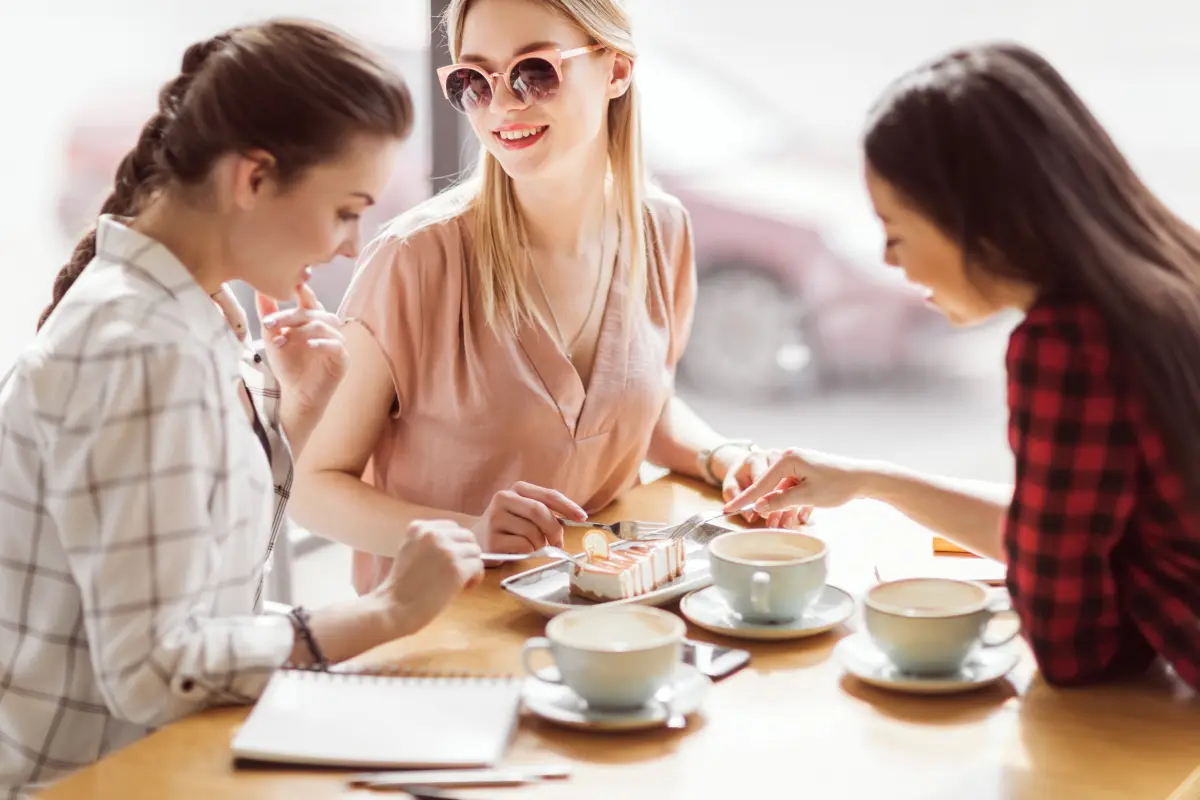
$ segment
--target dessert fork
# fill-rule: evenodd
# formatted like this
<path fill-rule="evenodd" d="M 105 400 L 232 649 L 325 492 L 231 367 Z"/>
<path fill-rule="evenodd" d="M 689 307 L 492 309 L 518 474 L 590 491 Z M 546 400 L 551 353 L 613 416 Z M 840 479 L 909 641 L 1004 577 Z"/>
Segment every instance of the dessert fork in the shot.
<path fill-rule="evenodd" d="M 590 521 L 579 522 L 560 518 L 558 522 L 567 527 L 601 530 L 623 540 L 634 541 L 661 538 L 657 535 L 669 527 L 667 523 L 630 520 L 623 520 L 611 523 L 605 523 Z"/>
<path fill-rule="evenodd" d="M 747 513 L 754 509 L 754 505 L 750 504 L 744 507 L 730 511 L 710 512 L 697 512 L 678 525 L 671 529 L 667 537 L 672 540 L 682 539 L 688 536 L 705 524 L 729 516 Z M 709 534 L 708 539 L 714 538 Z"/>
<path fill-rule="evenodd" d="M 481 557 L 484 561 L 505 562 L 523 561 L 532 558 L 557 558 L 580 564 L 589 563 L 586 554 L 573 555 L 561 548 L 554 546 L 547 545 L 528 553 L 482 553 Z"/>

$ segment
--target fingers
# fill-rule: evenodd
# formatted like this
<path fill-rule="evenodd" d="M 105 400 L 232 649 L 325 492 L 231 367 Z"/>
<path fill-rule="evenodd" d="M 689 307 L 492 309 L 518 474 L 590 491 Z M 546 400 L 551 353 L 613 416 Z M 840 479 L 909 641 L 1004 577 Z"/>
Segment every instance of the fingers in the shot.
<path fill-rule="evenodd" d="M 338 328 L 326 321 L 314 319 L 285 329 L 273 325 L 266 328 L 270 331 L 277 331 L 271 341 L 278 346 L 282 346 L 290 341 L 305 341 L 317 339 L 342 342 L 345 338 Z"/>
<path fill-rule="evenodd" d="M 256 291 L 255 294 L 255 302 L 259 318 L 265 325 L 265 321 L 272 315 L 279 311 L 278 304 L 274 299 Z"/>
<path fill-rule="evenodd" d="M 512 491 L 523 497 L 539 502 L 553 512 L 576 521 L 583 521 L 587 519 L 587 514 L 583 509 L 560 492 L 524 482 L 518 482 L 514 486 Z"/>
<path fill-rule="evenodd" d="M 281 332 L 313 322 L 320 322 L 336 330 L 341 330 L 341 321 L 337 316 L 326 311 L 300 308 L 295 308 L 282 311 L 277 311 L 263 318 L 263 327 L 268 330 Z"/>
<path fill-rule="evenodd" d="M 529 545 L 528 549 L 522 548 L 515 552 L 529 552 L 540 548 L 546 544 L 549 539 L 548 533 L 544 526 L 551 524 L 541 520 L 529 519 L 536 515 L 536 511 L 528 507 L 519 507 L 515 509 L 509 508 L 498 514 L 495 520 L 495 529 L 497 533 L 523 538 Z M 537 505 L 541 510 L 549 515 L 544 506 Z M 522 499 L 526 504 L 534 502 Z"/>
<path fill-rule="evenodd" d="M 787 451 L 756 480 L 740 494 L 726 504 L 725 511 L 732 511 L 753 503 L 757 512 L 762 513 L 775 509 L 770 504 L 760 505 L 759 501 L 767 495 L 772 493 L 786 478 L 799 478 L 807 463 L 795 451 Z"/>
<path fill-rule="evenodd" d="M 307 310 L 312 310 L 323 311 L 324 307 L 320 302 L 315 293 L 307 283 L 302 283 L 297 286 L 297 299 L 299 308 Z"/>
<path fill-rule="evenodd" d="M 755 504 L 755 510 L 764 514 L 796 507 L 803 507 L 807 505 L 808 488 L 803 479 L 793 477 L 789 477 L 781 481 L 774 490 L 763 495 Z"/>
<path fill-rule="evenodd" d="M 239 339 L 246 339 L 248 323 L 244 310 L 227 284 L 222 284 L 218 292 L 213 295 L 213 299 L 221 310 L 226 320 Z"/>

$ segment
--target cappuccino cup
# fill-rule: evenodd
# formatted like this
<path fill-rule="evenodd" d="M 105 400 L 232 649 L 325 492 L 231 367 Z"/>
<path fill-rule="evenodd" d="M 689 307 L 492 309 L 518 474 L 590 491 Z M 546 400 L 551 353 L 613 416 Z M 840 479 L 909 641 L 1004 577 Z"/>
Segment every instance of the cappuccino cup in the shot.
<path fill-rule="evenodd" d="M 987 588 L 977 582 L 940 578 L 915 578 L 877 584 L 868 591 L 864 600 L 864 619 L 867 633 L 895 667 L 905 673 L 927 675 L 946 675 L 956 673 L 976 649 L 1000 646 L 1013 640 L 1019 634 L 1019 624 L 1006 636 L 988 638 L 987 631 L 993 619 L 1001 616 L 1016 617 L 1007 602 L 991 602 Z"/>
<path fill-rule="evenodd" d="M 530 676 L 548 683 L 566 685 L 590 706 L 597 708 L 626 709 L 642 707 L 663 687 L 671 681 L 681 660 L 686 627 L 679 617 L 655 607 L 636 605 L 575 609 L 554 617 L 546 626 L 546 636 L 527 639 L 522 652 L 523 669 Z M 532 656 L 539 651 L 548 651 L 559 673 L 558 678 L 539 671 L 532 664 Z"/>
<path fill-rule="evenodd" d="M 826 543 L 809 534 L 779 529 L 763 529 L 722 534 L 710 543 L 708 550 L 713 585 L 733 611 L 748 622 L 778 623 L 791 621 L 801 616 L 821 594 L 827 580 Z"/>

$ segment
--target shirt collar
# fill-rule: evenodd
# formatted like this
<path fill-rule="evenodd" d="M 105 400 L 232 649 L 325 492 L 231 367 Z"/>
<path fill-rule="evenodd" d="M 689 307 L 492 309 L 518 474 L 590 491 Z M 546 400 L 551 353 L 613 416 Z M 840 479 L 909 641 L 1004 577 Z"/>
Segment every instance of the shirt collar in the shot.
<path fill-rule="evenodd" d="M 228 349 L 235 359 L 243 348 L 218 306 L 197 282 L 189 270 L 161 243 L 134 230 L 128 226 L 129 219 L 112 215 L 101 215 L 97 228 L 96 253 L 100 259 L 135 270 L 159 286 L 176 304 L 184 322 L 190 330 L 208 345 Z"/>

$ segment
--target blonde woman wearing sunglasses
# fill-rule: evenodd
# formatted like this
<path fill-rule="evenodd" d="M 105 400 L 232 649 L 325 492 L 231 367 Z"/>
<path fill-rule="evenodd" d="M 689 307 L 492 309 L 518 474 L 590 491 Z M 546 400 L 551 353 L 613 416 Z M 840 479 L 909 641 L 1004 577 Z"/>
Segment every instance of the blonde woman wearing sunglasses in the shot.
<path fill-rule="evenodd" d="M 454 0 L 445 18 L 454 63 L 438 70 L 446 100 L 465 115 L 483 148 L 473 177 L 397 219 L 365 252 L 342 307 L 351 368 L 305 453 L 292 507 L 298 522 L 359 549 L 354 580 L 361 591 L 371 586 L 411 519 L 449 518 L 473 529 L 485 552 L 525 552 L 563 541 L 559 518 L 584 519 L 634 485 L 644 459 L 724 487 L 729 498 L 766 470 L 770 457 L 718 435 L 673 394 L 674 370 L 689 335 L 696 285 L 689 217 L 677 200 L 647 187 L 644 177 L 631 21 L 619 0 Z M 791 509 L 768 521 L 789 526 L 804 516 Z"/>

